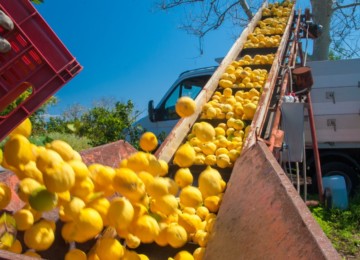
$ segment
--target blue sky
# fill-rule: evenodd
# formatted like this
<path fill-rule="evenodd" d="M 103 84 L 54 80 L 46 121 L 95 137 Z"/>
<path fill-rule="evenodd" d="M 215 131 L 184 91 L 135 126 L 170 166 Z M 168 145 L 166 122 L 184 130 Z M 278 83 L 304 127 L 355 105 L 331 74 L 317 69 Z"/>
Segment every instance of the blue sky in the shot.
<path fill-rule="evenodd" d="M 155 0 L 145 1 L 138 0 L 128 1 L 110 0 L 100 1 L 88 0 L 63 1 L 45 0 L 45 4 L 35 5 L 39 12 L 63 42 L 84 68 L 82 72 L 63 87 L 56 95 L 59 100 L 58 105 L 50 110 L 50 114 L 60 114 L 69 106 L 78 103 L 86 107 L 90 107 L 92 103 L 102 97 L 114 97 L 116 101 L 123 101 L 132 100 L 137 110 L 146 112 L 148 100 L 153 99 L 156 105 L 160 100 L 162 96 L 182 71 L 208 66 L 216 65 L 215 58 L 225 56 L 234 42 L 234 31 L 228 26 L 207 35 L 204 44 L 204 54 L 200 56 L 198 40 L 195 36 L 186 33 L 178 28 L 184 16 L 184 10 L 180 8 L 173 9 L 167 12 L 155 10 L 154 5 Z"/>
<path fill-rule="evenodd" d="M 39 12 L 63 42 L 84 68 L 82 72 L 63 87 L 56 95 L 59 99 L 59 104 L 49 111 L 53 114 L 58 114 L 62 112 L 69 106 L 76 103 L 89 107 L 93 101 L 103 97 L 114 97 L 118 101 L 132 100 L 139 111 L 146 111 L 148 101 L 153 98 L 156 104 L 182 71 L 216 64 L 214 59 L 225 55 L 234 42 L 231 31 L 226 28 L 218 32 L 211 33 L 206 39 L 204 47 L 205 54 L 200 57 L 198 40 L 195 36 L 189 35 L 178 28 L 183 17 L 183 9 L 173 10 L 168 12 L 154 11 L 154 1 L 144 1 L 136 0 L 130 1 L 108 0 L 99 2 L 92 0 L 60 1 L 46 0 L 44 4 L 35 6 Z"/>

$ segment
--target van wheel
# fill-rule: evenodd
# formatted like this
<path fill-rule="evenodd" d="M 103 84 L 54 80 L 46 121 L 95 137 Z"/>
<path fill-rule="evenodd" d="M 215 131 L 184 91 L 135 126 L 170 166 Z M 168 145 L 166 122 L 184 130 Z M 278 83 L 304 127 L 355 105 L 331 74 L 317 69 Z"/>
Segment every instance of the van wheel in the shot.
<path fill-rule="evenodd" d="M 359 178 L 354 170 L 348 165 L 344 163 L 340 162 L 331 162 L 324 164 L 322 167 L 322 176 L 328 176 L 339 175 L 344 177 L 348 194 L 353 195 L 356 187 L 359 183 Z"/>

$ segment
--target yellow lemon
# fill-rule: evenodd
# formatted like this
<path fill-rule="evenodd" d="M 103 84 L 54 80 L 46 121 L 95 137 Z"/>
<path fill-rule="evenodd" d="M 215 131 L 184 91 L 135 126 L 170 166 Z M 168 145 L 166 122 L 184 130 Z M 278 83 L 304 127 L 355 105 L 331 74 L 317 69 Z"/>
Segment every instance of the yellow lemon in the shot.
<path fill-rule="evenodd" d="M 221 202 L 221 198 L 218 196 L 215 195 L 207 197 L 204 201 L 204 206 L 209 209 L 210 212 L 214 213 L 218 212 Z"/>
<path fill-rule="evenodd" d="M 156 136 L 154 133 L 150 132 L 146 132 L 142 134 L 139 141 L 139 145 L 141 149 L 147 152 L 150 152 L 156 149 L 158 145 L 158 141 Z"/>
<path fill-rule="evenodd" d="M 21 209 L 19 210 L 13 214 L 14 220 L 15 218 L 17 230 L 23 231 L 28 229 L 33 225 L 34 221 L 34 217 L 31 211 L 27 209 Z"/>
<path fill-rule="evenodd" d="M 125 243 L 126 241 L 126 246 L 130 248 L 134 249 L 140 246 L 141 242 L 139 238 L 138 237 L 131 234 L 129 234 L 126 236 Z"/>
<path fill-rule="evenodd" d="M 164 223 L 159 223 L 159 226 L 160 230 L 158 235 L 155 239 L 155 243 L 161 246 L 165 246 L 168 245 L 166 234 L 167 234 L 167 230 L 168 224 Z"/>
<path fill-rule="evenodd" d="M 57 204 L 58 200 L 58 195 L 55 193 L 49 191 L 43 186 L 41 186 L 33 191 L 30 195 L 28 199 L 30 206 L 37 211 L 41 212 L 45 211 L 49 211 L 55 208 Z"/>
<path fill-rule="evenodd" d="M 101 216 L 95 209 L 89 208 L 84 208 L 82 209 L 81 209 L 76 220 L 75 219 L 76 226 L 75 224 L 76 233 L 74 239 L 75 242 L 82 243 L 87 241 L 93 238 L 99 234 L 102 231 L 103 227 L 103 222 Z"/>
<path fill-rule="evenodd" d="M 193 241 L 202 247 L 206 247 L 207 244 L 209 239 L 209 233 L 203 230 L 197 230 L 194 236 L 193 237 Z"/>
<path fill-rule="evenodd" d="M 40 221 L 36 223 L 31 227 L 25 231 L 24 236 L 24 241 L 26 246 L 33 249 L 37 251 L 41 251 L 46 250 L 53 244 L 55 238 L 54 231 L 54 224 L 47 220 L 40 220 Z"/>
<path fill-rule="evenodd" d="M 84 162 L 77 160 L 71 160 L 67 162 L 72 168 L 75 174 L 75 177 L 76 181 L 84 180 L 85 179 L 89 176 L 90 176 L 90 172 L 88 168 Z"/>
<path fill-rule="evenodd" d="M 176 113 L 181 117 L 184 118 L 184 117 L 188 117 L 194 114 L 196 109 L 196 105 L 195 101 L 191 98 L 187 96 L 182 96 L 184 97 L 179 98 L 176 103 L 175 108 Z"/>
<path fill-rule="evenodd" d="M 147 154 L 144 152 L 140 151 L 130 155 L 127 159 L 127 167 L 131 169 L 136 172 L 138 172 L 144 170 L 145 170 L 145 172 L 149 165 L 149 162 Z"/>
<path fill-rule="evenodd" d="M 179 252 L 175 255 L 174 260 L 194 260 L 194 258 L 192 254 L 187 251 L 183 250 Z"/>
<path fill-rule="evenodd" d="M 169 194 L 169 183 L 165 178 L 161 177 L 156 177 L 150 184 L 147 189 L 147 193 L 152 197 L 156 198 Z"/>
<path fill-rule="evenodd" d="M 29 118 L 27 118 L 19 124 L 15 129 L 10 132 L 9 136 L 13 136 L 17 134 L 19 134 L 25 136 L 26 138 L 30 137 L 32 130 L 32 124 Z"/>
<path fill-rule="evenodd" d="M 70 194 L 73 196 L 78 197 L 87 202 L 91 197 L 92 193 L 93 194 L 95 186 L 91 178 L 89 177 L 86 178 L 78 181 L 75 181 L 75 183 L 70 190 Z"/>
<path fill-rule="evenodd" d="M 115 170 L 115 175 L 112 183 L 115 190 L 133 202 L 138 202 L 144 197 L 146 192 L 145 188 L 145 184 L 143 182 L 134 171 L 128 168 L 119 168 Z"/>
<path fill-rule="evenodd" d="M 217 148 L 216 144 L 213 142 L 209 142 L 205 143 L 202 143 L 200 146 L 201 150 L 205 155 L 209 155 L 214 154 Z"/>
<path fill-rule="evenodd" d="M 188 235 L 185 229 L 180 225 L 176 223 L 174 223 L 169 225 L 168 225 L 166 229 L 166 238 L 167 242 L 171 247 L 175 248 L 179 248 L 183 246 L 187 243 L 188 239 Z"/>
<path fill-rule="evenodd" d="M 115 175 L 115 170 L 112 168 L 108 166 L 103 165 L 96 163 L 91 165 L 88 168 L 90 172 L 90 176 L 93 181 L 100 186 L 109 186 L 109 184 L 113 182 L 113 179 Z"/>
<path fill-rule="evenodd" d="M 67 143 L 65 141 L 59 140 L 55 140 L 51 142 L 46 144 L 46 148 L 56 151 L 65 161 L 69 161 L 73 159 L 74 159 L 74 151 L 72 147 Z"/>
<path fill-rule="evenodd" d="M 174 179 L 177 184 L 180 188 L 183 188 L 187 186 L 192 184 L 193 182 L 193 176 L 189 168 L 181 168 L 176 171 Z"/>
<path fill-rule="evenodd" d="M 74 238 L 76 234 L 76 223 L 72 221 L 70 222 L 64 222 L 66 223 L 62 226 L 61 233 L 62 238 L 67 242 L 71 242 L 74 241 Z"/>
<path fill-rule="evenodd" d="M 198 139 L 202 142 L 209 142 L 213 140 L 214 140 L 216 133 L 214 128 L 210 123 L 202 121 L 203 122 L 198 122 L 194 124 L 192 130 Z"/>
<path fill-rule="evenodd" d="M 134 235 L 138 237 L 143 243 L 149 243 L 153 242 L 158 235 L 160 230 L 160 228 L 157 222 L 154 218 L 149 215 L 142 215 L 142 216 L 138 218 L 135 224 L 134 229 Z"/>
<path fill-rule="evenodd" d="M 230 157 L 226 154 L 219 154 L 216 158 L 216 162 L 217 166 L 221 168 L 225 168 L 231 166 L 231 164 Z"/>
<path fill-rule="evenodd" d="M 121 259 L 124 255 L 124 249 L 120 242 L 117 239 L 108 237 L 103 237 L 105 238 L 101 238 L 96 248 L 96 253 L 101 260 L 106 260 Z"/>
<path fill-rule="evenodd" d="M 17 238 L 9 249 L 6 249 L 9 251 L 17 254 L 21 254 L 22 250 L 22 245 L 21 243 Z"/>
<path fill-rule="evenodd" d="M 81 210 L 81 209 L 85 208 L 86 204 L 85 203 L 82 199 L 76 197 L 72 197 L 72 198 L 69 202 L 64 204 L 63 209 L 64 213 L 64 217 L 66 221 L 71 221 L 75 220 L 78 216 Z M 64 222 L 64 219 L 63 220 Z"/>
<path fill-rule="evenodd" d="M 109 207 L 107 217 L 109 225 L 113 226 L 116 229 L 120 229 L 124 230 L 128 228 L 132 221 L 134 216 L 134 209 L 131 203 L 127 199 L 123 197 L 119 197 L 112 200 Z"/>
<path fill-rule="evenodd" d="M 153 198 L 150 203 L 150 208 L 152 212 L 163 214 L 166 216 L 176 213 L 178 208 L 178 201 L 175 196 L 171 194 L 168 194 L 157 198 Z"/>
<path fill-rule="evenodd" d="M 201 221 L 202 222 L 199 216 L 191 214 L 185 213 L 183 213 L 178 215 L 178 224 L 182 226 L 188 233 L 188 234 L 195 233 L 197 229 L 199 229 L 201 225 Z"/>
<path fill-rule="evenodd" d="M 199 182 L 199 189 L 203 195 L 203 199 L 205 199 L 210 196 L 215 195 L 217 195 L 222 192 L 222 186 L 221 182 L 222 178 L 219 172 L 215 169 L 209 166 L 207 166 L 207 168 L 203 171 L 200 174 L 198 182 Z"/>
<path fill-rule="evenodd" d="M 194 260 L 200 260 L 204 259 L 205 251 L 205 247 L 199 247 L 195 249 L 193 253 Z"/>
<path fill-rule="evenodd" d="M 52 167 L 53 164 L 59 162 L 63 162 L 63 160 L 61 156 L 55 151 L 49 149 L 45 149 L 45 148 L 40 150 L 36 159 L 37 168 L 42 172 L 44 172 L 47 168 Z"/>
<path fill-rule="evenodd" d="M 191 186 L 187 186 L 183 188 L 180 193 L 180 202 L 183 206 L 187 207 L 191 207 L 195 208 L 199 207 L 202 203 L 203 202 L 202 195 L 200 191 L 197 187 Z"/>
<path fill-rule="evenodd" d="M 108 221 L 107 216 L 110 205 L 110 201 L 106 198 L 105 197 L 101 197 L 90 201 L 86 206 L 94 209 L 101 215 L 103 222 L 104 225 L 108 225 Z"/>
<path fill-rule="evenodd" d="M 1 182 L 0 183 L 0 210 L 6 208 L 9 203 L 10 203 L 12 195 L 11 190 L 5 183 Z"/>
<path fill-rule="evenodd" d="M 27 177 L 34 179 L 40 183 L 43 183 L 43 179 L 42 172 L 37 168 L 36 163 L 35 161 L 29 161 L 28 163 L 24 165 L 20 165 L 20 169 L 26 178 Z"/>
<path fill-rule="evenodd" d="M 29 161 L 34 160 L 35 160 L 35 156 L 32 150 L 32 147 L 29 140 L 24 136 L 22 135 L 16 134 L 12 136 L 11 136 L 7 142 L 6 142 L 4 147 L 3 150 L 3 158 L 6 163 L 7 164 L 16 168 L 20 168 L 20 165 L 24 165 L 28 163 Z"/>
<path fill-rule="evenodd" d="M 85 252 L 79 249 L 74 248 L 74 249 L 69 250 L 66 254 L 65 256 L 65 260 L 87 260 L 87 257 Z"/>
<path fill-rule="evenodd" d="M 154 176 L 150 173 L 146 171 L 141 171 L 137 174 L 138 176 L 141 180 L 142 180 L 145 185 L 146 189 L 147 189 L 151 182 L 152 183 L 154 179 Z"/>
<path fill-rule="evenodd" d="M 192 166 L 194 162 L 196 154 L 194 149 L 187 141 L 186 143 L 181 145 L 175 153 L 173 162 L 180 167 L 185 168 Z"/>
<path fill-rule="evenodd" d="M 205 157 L 205 159 L 204 163 L 207 165 L 208 165 L 212 166 L 216 164 L 216 155 L 212 154 L 208 155 Z"/>
<path fill-rule="evenodd" d="M 209 214 L 209 210 L 208 208 L 204 206 L 201 206 L 196 209 L 196 214 L 202 219 L 200 220 L 205 220 L 206 216 Z"/>
<path fill-rule="evenodd" d="M 74 171 L 71 166 L 67 163 L 63 161 L 59 162 L 52 163 L 52 167 L 50 167 L 46 168 L 44 172 L 43 170 L 43 175 L 44 183 L 48 190 L 52 192 L 64 192 L 70 189 L 75 183 L 75 175 Z"/>

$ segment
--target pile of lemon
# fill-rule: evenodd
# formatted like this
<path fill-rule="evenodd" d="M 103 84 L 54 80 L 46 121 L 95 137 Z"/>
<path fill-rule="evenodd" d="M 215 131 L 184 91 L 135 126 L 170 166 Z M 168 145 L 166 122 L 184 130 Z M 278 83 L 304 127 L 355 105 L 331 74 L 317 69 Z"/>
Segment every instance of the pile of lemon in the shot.
<path fill-rule="evenodd" d="M 143 151 L 136 152 L 121 162 L 117 169 L 99 164 L 85 165 L 80 156 L 70 145 L 60 140 L 51 141 L 45 147 L 33 145 L 28 139 L 31 133 L 31 121 L 27 119 L 11 133 L 3 149 L 2 166 L 14 172 L 19 179 L 17 194 L 24 203 L 22 208 L 13 213 L 17 230 L 24 232 L 24 245 L 17 239 L 13 241 L 12 246 L 1 248 L 20 254 L 40 257 L 42 251 L 47 250 L 55 243 L 55 221 L 44 218 L 44 213 L 50 211 L 58 212 L 59 218 L 63 223 L 61 231 L 62 238 L 70 244 L 82 244 L 95 238 L 96 242 L 90 252 L 84 252 L 76 248 L 71 249 L 66 255 L 65 259 L 149 259 L 146 255 L 136 253 L 135 249 L 143 243 L 155 243 L 161 246 L 169 245 L 175 248 L 181 248 L 189 242 L 196 243 L 199 247 L 191 253 L 181 250 L 174 259 L 183 259 L 190 256 L 194 259 L 202 259 L 210 233 L 215 223 L 215 219 L 226 184 L 217 170 L 209 167 L 202 171 L 199 178 L 195 180 L 189 168 L 181 168 L 176 171 L 174 179 L 167 177 L 169 164 L 149 153 L 158 147 L 158 140 L 152 132 L 145 132 L 140 139 L 140 146 Z M 5 209 L 11 199 L 11 191 L 4 183 L 0 183 L 0 208 Z M 178 164 L 191 166 L 186 159 L 178 155 Z M 104 229 L 114 231 L 115 236 L 102 235 Z M 195 181 L 197 185 L 192 185 Z"/>
<path fill-rule="evenodd" d="M 271 3 L 267 6 L 269 7 L 263 9 L 263 11 L 262 15 L 265 16 L 287 17 L 291 15 L 290 14 L 292 7 L 294 3 L 291 1 L 290 1 L 287 0 L 280 4 L 279 2 Z"/>

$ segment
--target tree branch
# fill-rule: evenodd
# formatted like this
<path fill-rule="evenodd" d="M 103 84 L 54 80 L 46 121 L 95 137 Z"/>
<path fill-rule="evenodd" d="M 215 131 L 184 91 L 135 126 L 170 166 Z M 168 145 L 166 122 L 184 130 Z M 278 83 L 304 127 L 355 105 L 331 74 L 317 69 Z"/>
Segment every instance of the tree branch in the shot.
<path fill-rule="evenodd" d="M 340 9 L 344 9 L 346 8 L 360 6 L 360 3 L 354 3 L 346 5 L 339 5 L 336 1 L 335 5 L 337 6 L 332 9 L 333 12 Z"/>

